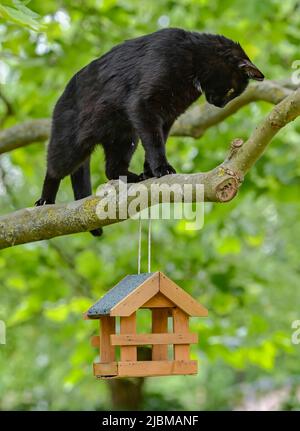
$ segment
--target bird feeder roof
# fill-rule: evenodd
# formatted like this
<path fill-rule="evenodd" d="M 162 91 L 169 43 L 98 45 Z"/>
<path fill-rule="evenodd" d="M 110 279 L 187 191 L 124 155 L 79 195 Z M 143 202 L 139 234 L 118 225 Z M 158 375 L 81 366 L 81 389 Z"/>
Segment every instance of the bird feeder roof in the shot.
<path fill-rule="evenodd" d="M 208 310 L 200 304 L 192 297 L 161 272 L 155 272 L 153 273 L 146 273 L 129 275 L 124 278 L 90 308 L 85 314 L 86 318 L 91 319 L 96 319 L 106 315 L 113 316 L 129 316 L 157 294 L 161 294 L 171 301 L 174 306 L 178 307 L 191 316 L 208 316 Z"/>
<path fill-rule="evenodd" d="M 153 273 L 143 273 L 141 274 L 128 275 L 124 278 L 99 300 L 88 310 L 88 316 L 91 318 L 95 316 L 104 315 L 109 315 L 112 308 L 125 298 L 145 281 L 151 277 Z"/>

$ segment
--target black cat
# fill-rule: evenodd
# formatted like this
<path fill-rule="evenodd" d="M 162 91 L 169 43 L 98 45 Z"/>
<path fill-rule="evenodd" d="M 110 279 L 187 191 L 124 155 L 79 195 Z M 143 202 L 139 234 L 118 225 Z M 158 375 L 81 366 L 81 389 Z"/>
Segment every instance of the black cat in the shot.
<path fill-rule="evenodd" d="M 182 113 L 204 92 L 208 102 L 221 108 L 245 90 L 249 79 L 263 80 L 264 76 L 250 60 L 238 43 L 219 35 L 203 34 L 170 27 L 151 34 L 127 41 L 115 47 L 100 58 L 93 61 L 73 76 L 56 105 L 53 113 L 51 137 L 48 149 L 47 170 L 41 197 L 35 205 L 54 204 L 61 179 L 70 174 L 76 200 L 91 195 L 91 187 L 89 166 L 91 154 L 96 144 L 103 144 L 106 161 L 105 171 L 108 179 L 117 179 L 121 176 L 127 176 L 127 182 L 136 182 L 143 179 L 175 173 L 175 169 L 166 161 L 165 144 L 171 127 L 178 116 Z M 145 150 L 144 174 L 137 175 L 128 171 L 129 163 L 140 138 Z M 101 232 L 96 230 L 95 235 Z"/>

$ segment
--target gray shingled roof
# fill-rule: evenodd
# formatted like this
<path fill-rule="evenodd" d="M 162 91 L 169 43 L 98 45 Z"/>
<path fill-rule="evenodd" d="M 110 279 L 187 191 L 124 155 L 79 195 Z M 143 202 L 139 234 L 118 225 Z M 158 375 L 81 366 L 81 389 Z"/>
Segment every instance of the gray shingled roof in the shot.
<path fill-rule="evenodd" d="M 88 310 L 87 315 L 90 318 L 96 318 L 102 315 L 109 315 L 111 309 L 138 287 L 146 280 L 151 277 L 155 273 L 143 273 L 141 274 L 129 275 L 124 278 L 107 293 Z"/>

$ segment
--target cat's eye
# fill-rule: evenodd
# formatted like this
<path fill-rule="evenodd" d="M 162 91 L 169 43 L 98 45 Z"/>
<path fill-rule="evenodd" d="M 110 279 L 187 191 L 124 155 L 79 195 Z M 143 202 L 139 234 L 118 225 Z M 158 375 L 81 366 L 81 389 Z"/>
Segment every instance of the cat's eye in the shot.
<path fill-rule="evenodd" d="M 232 95 L 235 91 L 235 90 L 236 89 L 232 88 L 228 90 L 226 94 L 226 97 L 228 97 Z"/>

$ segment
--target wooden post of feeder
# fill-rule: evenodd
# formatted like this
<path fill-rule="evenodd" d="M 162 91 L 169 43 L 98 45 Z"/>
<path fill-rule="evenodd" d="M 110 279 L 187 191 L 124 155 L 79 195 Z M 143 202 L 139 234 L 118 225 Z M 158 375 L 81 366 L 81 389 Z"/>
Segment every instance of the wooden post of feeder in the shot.
<path fill-rule="evenodd" d="M 114 362 L 116 360 L 115 355 L 115 347 L 111 345 L 111 341 L 110 336 L 111 334 L 115 334 L 115 317 L 107 316 L 101 316 L 100 323 L 100 361 L 104 363 Z"/>
<path fill-rule="evenodd" d="M 188 334 L 189 332 L 189 317 L 185 312 L 178 308 L 174 308 L 173 311 L 173 333 Z M 189 360 L 189 344 L 174 344 L 174 360 Z"/>
<path fill-rule="evenodd" d="M 131 314 L 133 315 L 128 316 L 124 316 L 120 318 L 120 333 L 121 335 L 125 334 L 129 334 L 133 335 L 136 334 L 136 313 Z M 121 361 L 137 361 L 137 347 L 136 345 L 134 346 L 121 346 L 121 352 L 120 357 L 121 355 Z"/>

